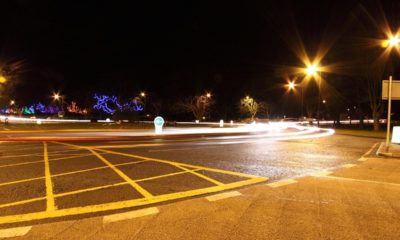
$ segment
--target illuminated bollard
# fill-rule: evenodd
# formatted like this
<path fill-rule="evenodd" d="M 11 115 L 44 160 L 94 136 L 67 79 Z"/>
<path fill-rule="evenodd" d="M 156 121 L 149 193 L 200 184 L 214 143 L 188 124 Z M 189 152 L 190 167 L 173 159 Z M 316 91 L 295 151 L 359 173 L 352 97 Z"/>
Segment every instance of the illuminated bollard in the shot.
<path fill-rule="evenodd" d="M 231 120 L 230 123 L 231 127 L 233 124 L 233 120 Z"/>
<path fill-rule="evenodd" d="M 222 120 L 220 120 L 219 125 L 220 127 L 224 127 L 224 121 Z"/>
<path fill-rule="evenodd" d="M 155 134 L 162 134 L 162 129 L 165 121 L 164 120 L 161 116 L 157 116 L 154 120 L 155 130 Z"/>

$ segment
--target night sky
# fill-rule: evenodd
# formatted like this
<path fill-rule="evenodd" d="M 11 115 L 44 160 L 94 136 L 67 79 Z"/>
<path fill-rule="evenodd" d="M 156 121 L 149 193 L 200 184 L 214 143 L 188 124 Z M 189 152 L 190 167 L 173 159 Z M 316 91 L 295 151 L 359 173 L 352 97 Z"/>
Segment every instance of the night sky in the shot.
<path fill-rule="evenodd" d="M 292 49 L 296 42 L 296 31 L 303 41 L 306 49 L 312 58 L 321 42 L 348 34 L 341 31 L 349 26 L 348 18 L 361 6 L 368 8 L 375 5 L 369 1 L 344 0 L 320 1 L 134 1 L 55 1 L 11 0 L 1 2 L 0 61 L 2 65 L 17 61 L 23 61 L 18 76 L 3 94 L 4 98 L 14 98 L 22 104 L 40 100 L 48 102 L 52 91 L 61 91 L 67 101 L 76 100 L 83 105 L 89 105 L 94 93 L 116 94 L 123 97 L 133 97 L 143 90 L 152 98 L 171 104 L 180 99 L 209 90 L 213 93 L 217 103 L 216 115 L 234 111 L 240 97 L 248 94 L 260 100 L 272 103 L 279 107 L 286 104 L 284 84 L 286 78 L 276 71 L 283 66 L 302 66 Z M 382 5 L 387 17 L 395 27 L 399 20 L 394 13 L 399 9 L 398 1 L 383 1 Z M 328 53 L 326 61 L 337 61 L 335 54 Z"/>

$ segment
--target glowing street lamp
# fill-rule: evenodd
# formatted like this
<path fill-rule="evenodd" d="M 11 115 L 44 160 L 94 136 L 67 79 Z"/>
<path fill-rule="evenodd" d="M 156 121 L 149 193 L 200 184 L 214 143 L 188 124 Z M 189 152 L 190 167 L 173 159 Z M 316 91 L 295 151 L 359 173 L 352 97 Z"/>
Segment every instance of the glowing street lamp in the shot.
<path fill-rule="evenodd" d="M 319 72 L 319 67 L 317 65 L 313 64 L 310 65 L 306 67 L 308 68 L 305 68 L 305 72 L 307 75 L 311 75 L 313 76 L 317 75 L 318 70 Z"/>
<path fill-rule="evenodd" d="M 4 76 L 0 76 L 0 84 L 6 83 L 7 81 L 7 80 Z"/>
<path fill-rule="evenodd" d="M 387 151 L 389 147 L 390 130 L 391 128 L 390 123 L 391 125 L 391 104 L 392 84 L 392 76 L 389 77 L 388 96 L 388 100 L 387 123 L 386 140 L 385 144 L 386 148 Z M 398 35 L 396 35 L 390 37 L 382 43 L 382 46 L 386 48 L 389 47 L 391 48 L 396 47 L 398 51 L 398 49 L 400 42 Z"/>
<path fill-rule="evenodd" d="M 398 47 L 400 43 L 400 40 L 398 36 L 396 35 L 397 36 L 393 36 L 386 40 L 382 43 L 382 46 L 386 48 L 387 47 Z"/>
<path fill-rule="evenodd" d="M 206 93 L 206 97 L 209 98 L 211 98 L 211 93 L 207 92 L 209 93 Z"/>
<path fill-rule="evenodd" d="M 290 92 L 290 90 L 294 90 L 296 86 L 296 85 L 295 81 L 289 81 L 286 85 L 287 88 Z"/>
<path fill-rule="evenodd" d="M 317 124 L 318 128 L 320 126 L 319 122 L 320 116 L 320 111 L 321 93 L 321 76 L 319 76 L 318 72 L 320 72 L 320 68 L 319 66 L 315 64 L 308 65 L 306 69 L 305 67 L 305 72 L 307 75 L 308 76 L 314 76 L 316 81 L 317 81 L 318 87 L 318 96 L 317 115 Z"/>
<path fill-rule="evenodd" d="M 52 96 L 53 100 L 56 101 L 60 101 L 61 109 L 62 112 L 64 112 L 63 106 L 64 104 L 63 99 L 64 101 L 62 94 L 61 96 L 58 92 L 56 93 L 54 92 Z"/>
<path fill-rule="evenodd" d="M 146 93 L 145 92 L 141 92 L 140 95 L 141 97 L 145 97 L 146 95 Z"/>
<path fill-rule="evenodd" d="M 11 100 L 10 103 L 11 107 L 13 105 L 15 105 L 15 101 L 13 100 Z"/>
<path fill-rule="evenodd" d="M 57 101 L 61 98 L 60 97 L 59 93 L 53 93 L 53 96 L 52 96 L 55 101 Z"/>

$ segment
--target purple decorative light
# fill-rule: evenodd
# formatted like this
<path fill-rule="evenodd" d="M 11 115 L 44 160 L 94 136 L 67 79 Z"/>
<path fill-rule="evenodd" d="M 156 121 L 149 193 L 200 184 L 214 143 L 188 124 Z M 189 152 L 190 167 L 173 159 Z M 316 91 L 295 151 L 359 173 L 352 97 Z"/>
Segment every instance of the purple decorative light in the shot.
<path fill-rule="evenodd" d="M 93 107 L 94 109 L 103 111 L 104 112 L 108 114 L 113 114 L 117 111 L 125 111 L 125 110 L 138 112 L 139 111 L 143 111 L 143 106 L 140 105 L 136 99 L 132 101 L 129 101 L 125 103 L 121 104 L 116 96 L 100 95 L 94 94 L 94 99 L 96 100 L 96 104 Z M 113 109 L 112 105 L 116 106 Z"/>

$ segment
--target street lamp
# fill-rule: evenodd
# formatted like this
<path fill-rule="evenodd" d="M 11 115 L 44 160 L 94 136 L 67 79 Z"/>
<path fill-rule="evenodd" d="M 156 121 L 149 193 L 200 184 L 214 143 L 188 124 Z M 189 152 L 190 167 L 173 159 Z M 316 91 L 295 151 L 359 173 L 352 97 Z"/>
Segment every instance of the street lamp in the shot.
<path fill-rule="evenodd" d="M 382 43 L 382 46 L 386 48 L 387 47 L 398 47 L 399 43 L 400 45 L 400 40 L 398 36 L 396 35 L 397 36 L 393 36 L 389 38 Z"/>
<path fill-rule="evenodd" d="M 63 96 L 61 96 L 58 92 L 56 93 L 54 92 L 52 96 L 52 99 L 53 97 L 54 101 L 58 101 L 60 100 L 61 107 L 61 111 L 64 112 L 63 105 Z"/>
<path fill-rule="evenodd" d="M 387 125 L 386 140 L 385 145 L 387 151 L 389 147 L 389 140 L 390 132 L 391 126 L 390 128 L 391 120 L 391 104 L 392 84 L 392 76 L 389 77 L 388 96 L 388 108 Z M 383 47 L 388 47 L 392 48 L 395 47 L 398 49 L 400 42 L 398 35 L 397 35 L 389 37 L 386 41 L 385 40 L 382 44 Z"/>
<path fill-rule="evenodd" d="M 6 83 L 7 81 L 7 79 L 3 76 L 1 74 L 0 79 L 0 84 Z"/>
<path fill-rule="evenodd" d="M 10 101 L 10 106 L 14 105 L 15 103 L 15 101 L 13 100 Z"/>
<path fill-rule="evenodd" d="M 211 93 L 207 92 L 206 95 L 207 98 L 211 98 Z"/>
<path fill-rule="evenodd" d="M 290 91 L 295 89 L 296 85 L 295 81 L 288 81 L 288 83 L 286 85 L 287 89 Z"/>
<path fill-rule="evenodd" d="M 319 65 L 313 64 L 310 65 L 306 67 L 308 68 L 305 68 L 305 72 L 307 75 L 308 76 L 314 76 L 317 82 L 318 88 L 318 97 L 317 114 L 317 125 L 319 128 L 320 124 L 320 111 L 321 93 L 321 84 L 320 67 L 317 66 Z"/>
<path fill-rule="evenodd" d="M 59 93 L 53 93 L 53 96 L 52 96 L 55 101 L 57 101 L 61 98 L 60 97 Z"/>
<path fill-rule="evenodd" d="M 143 112 L 145 115 L 146 109 L 146 93 L 143 91 L 140 92 L 140 97 L 143 98 Z"/>

